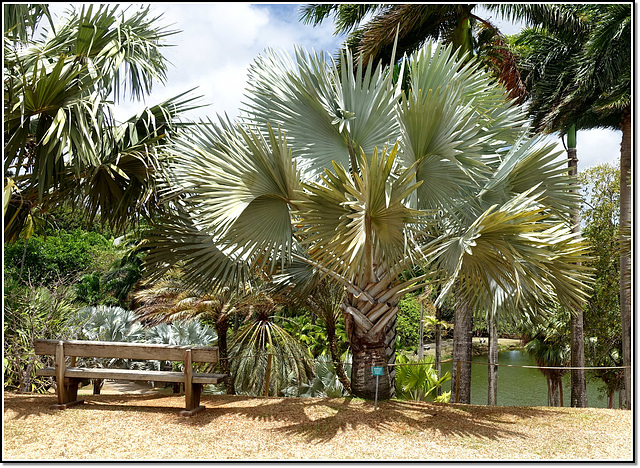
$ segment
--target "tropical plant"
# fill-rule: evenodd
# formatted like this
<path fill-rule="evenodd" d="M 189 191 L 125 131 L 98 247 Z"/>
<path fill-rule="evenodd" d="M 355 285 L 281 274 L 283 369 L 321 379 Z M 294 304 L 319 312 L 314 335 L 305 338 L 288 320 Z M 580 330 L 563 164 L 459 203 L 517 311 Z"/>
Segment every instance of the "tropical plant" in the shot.
<path fill-rule="evenodd" d="M 159 17 L 152 17 L 148 6 L 126 16 L 117 5 L 83 6 L 79 10 L 72 6 L 58 25 L 51 24 L 49 35 L 31 39 L 34 29 L 44 15 L 51 18 L 46 5 L 6 4 L 4 8 L 4 161 L 5 199 L 5 237 L 9 242 L 17 239 L 35 208 L 44 211 L 64 201 L 73 200 L 85 210 L 92 221 L 98 212 L 103 220 L 120 229 L 157 209 L 152 173 L 161 167 L 155 147 L 177 126 L 176 116 L 192 107 L 193 99 L 180 95 L 147 109 L 123 123 L 116 123 L 112 111 L 113 105 L 128 96 L 140 100 L 151 91 L 154 81 L 165 82 L 167 65 L 161 51 L 166 38 L 178 32 L 159 25 Z"/>
<path fill-rule="evenodd" d="M 331 356 L 324 353 L 315 358 L 315 365 L 313 378 L 307 383 L 301 385 L 298 396 L 303 397 L 320 397 L 339 398 L 349 394 L 337 374 L 337 369 Z M 348 352 L 343 355 L 341 362 L 346 372 L 350 372 L 351 357 Z"/>
<path fill-rule="evenodd" d="M 173 140 L 167 190 L 177 214 L 149 231 L 149 271 L 158 276 L 180 260 L 185 275 L 201 285 L 244 283 L 252 270 L 269 277 L 294 264 L 306 266 L 309 275 L 321 275 L 344 286 L 346 293 L 341 305 L 353 359 L 351 386 L 355 396 L 373 399 L 376 387 L 370 368 L 383 365 L 379 398 L 390 398 L 393 386 L 387 365 L 396 358 L 391 348 L 387 351 L 388 331 L 395 329 L 398 301 L 406 294 L 440 278 L 443 298 L 454 290 L 459 303 L 470 309 L 485 307 L 501 289 L 503 304 L 552 298 L 564 302 L 582 302 L 585 273 L 574 265 L 583 258 L 584 246 L 562 219 L 578 199 L 569 190 L 574 182 L 555 161 L 554 147 L 528 139 L 524 115 L 505 98 L 505 92 L 473 62 L 459 59 L 451 48 L 430 43 L 407 58 L 412 85 L 406 94 L 385 67 L 362 66 L 347 52 L 339 67 L 317 54 L 297 49 L 295 61 L 269 51 L 251 66 L 245 111 L 237 124 L 222 118 L 215 124 L 209 121 Z M 424 267 L 421 276 L 405 276 L 416 264 Z"/>
<path fill-rule="evenodd" d="M 117 306 L 108 306 L 101 305 L 83 307 L 68 321 L 71 336 L 75 339 L 98 341 L 133 342 L 141 341 L 144 336 L 144 330 L 142 325 L 137 321 L 134 313 Z M 80 358 L 84 366 L 130 368 L 134 361 L 115 358 Z M 100 394 L 104 379 L 93 379 L 93 394 Z"/>
<path fill-rule="evenodd" d="M 396 364 L 396 394 L 398 398 L 422 401 L 449 402 L 451 391 L 442 393 L 437 391 L 443 384 L 451 379 L 451 375 L 448 371 L 444 376 L 439 377 L 434 365 L 434 360 L 430 357 L 419 359 L 401 353 L 397 355 Z"/>
<path fill-rule="evenodd" d="M 231 367 L 231 373 L 234 379 L 234 387 L 239 394 L 259 395 L 280 395 L 294 382 L 299 386 L 305 384 L 313 375 L 312 358 L 307 348 L 288 333 L 274 321 L 274 314 L 276 310 L 276 305 L 271 298 L 265 297 L 258 302 L 251 306 L 252 312 L 250 318 L 238 331 L 233 340 L 230 353 Z"/>
<path fill-rule="evenodd" d="M 16 388 L 21 392 L 45 392 L 50 386 L 49 379 L 35 376 L 36 370 L 46 366 L 34 352 L 34 340 L 39 339 L 58 339 L 68 334 L 67 321 L 74 313 L 71 288 L 68 280 L 54 279 L 46 286 L 39 286 L 32 284 L 16 284 L 15 279 L 9 276 L 4 280 L 3 349 L 3 370 L 5 387 Z"/>
<path fill-rule="evenodd" d="M 540 368 L 540 372 L 546 377 L 548 392 L 548 406 L 563 406 L 563 393 L 562 376 L 568 371 L 562 368 L 570 364 L 570 356 L 571 352 L 569 334 L 567 328 L 569 320 L 566 312 L 558 310 L 545 321 L 540 323 L 524 322 L 522 336 L 525 346 L 525 351 L 533 357 Z"/>

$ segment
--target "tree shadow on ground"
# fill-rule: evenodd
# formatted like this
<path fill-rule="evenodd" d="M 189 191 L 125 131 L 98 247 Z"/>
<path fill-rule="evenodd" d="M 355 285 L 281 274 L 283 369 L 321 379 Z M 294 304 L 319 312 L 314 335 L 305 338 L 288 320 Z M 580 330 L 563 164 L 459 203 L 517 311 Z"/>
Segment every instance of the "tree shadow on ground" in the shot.
<path fill-rule="evenodd" d="M 226 415 L 239 415 L 258 421 L 277 421 L 285 424 L 272 430 L 303 437 L 310 443 L 328 442 L 342 432 L 367 427 L 378 432 L 401 432 L 409 434 L 425 431 L 433 431 L 442 436 L 462 436 L 496 440 L 506 437 L 526 438 L 528 434 L 517 425 L 524 420 L 541 417 L 553 417 L 562 413 L 551 408 L 521 407 L 492 407 L 429 403 L 394 400 L 379 402 L 377 411 L 374 411 L 374 402 L 345 398 L 269 398 L 258 404 L 254 402 L 242 406 L 237 404 L 238 400 L 213 396 L 206 399 L 207 410 L 191 418 L 187 418 L 179 423 L 196 426 L 215 424 L 218 419 Z"/>

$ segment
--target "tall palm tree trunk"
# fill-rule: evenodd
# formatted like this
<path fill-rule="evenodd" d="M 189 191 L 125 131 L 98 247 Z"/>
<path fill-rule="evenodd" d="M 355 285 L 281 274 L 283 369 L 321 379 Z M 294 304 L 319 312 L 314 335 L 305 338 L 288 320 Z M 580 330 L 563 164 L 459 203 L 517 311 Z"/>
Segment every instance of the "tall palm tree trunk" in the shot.
<path fill-rule="evenodd" d="M 488 329 L 489 333 L 488 346 L 488 405 L 497 406 L 497 388 L 498 369 L 497 365 L 498 361 L 498 342 L 497 321 L 495 316 L 488 316 Z"/>
<path fill-rule="evenodd" d="M 622 248 L 620 255 L 620 305 L 622 332 L 622 344 L 624 372 L 624 383 L 625 409 L 631 409 L 631 388 L 632 384 L 631 373 L 631 299 L 630 295 L 631 273 L 631 262 L 630 253 L 627 248 Z M 631 189 L 629 180 L 631 165 L 631 117 L 630 112 L 625 112 L 621 121 L 622 137 L 620 157 L 620 227 L 625 228 L 631 224 Z"/>
<path fill-rule="evenodd" d="M 441 341 L 441 331 L 442 327 L 441 323 L 442 317 L 442 311 L 440 307 L 436 307 L 436 316 L 435 339 L 435 370 L 436 370 L 438 379 L 440 379 L 441 375 L 442 346 Z M 442 392 L 441 384 L 437 389 L 437 395 L 440 396 Z"/>
<path fill-rule="evenodd" d="M 576 308 L 571 315 L 570 323 L 571 335 L 571 365 L 573 368 L 571 371 L 571 407 L 587 407 L 586 379 L 584 367 L 585 366 L 584 343 L 584 320 L 582 308 Z M 573 124 L 569 131 L 567 140 L 568 144 L 568 160 L 569 174 L 577 178 L 578 170 L 578 162 L 576 144 L 576 128 Z M 580 233 L 580 215 L 579 208 L 576 208 L 572 214 L 573 232 Z M 577 192 L 577 188 L 573 190 Z"/>
<path fill-rule="evenodd" d="M 457 306 L 454 315 L 454 329 L 452 379 L 452 399 L 458 403 L 470 404 L 471 386 L 472 335 L 473 327 L 472 311 L 468 305 Z M 460 374 L 458 377 L 458 366 L 460 370 Z M 454 399 L 458 396 L 457 400 Z"/>

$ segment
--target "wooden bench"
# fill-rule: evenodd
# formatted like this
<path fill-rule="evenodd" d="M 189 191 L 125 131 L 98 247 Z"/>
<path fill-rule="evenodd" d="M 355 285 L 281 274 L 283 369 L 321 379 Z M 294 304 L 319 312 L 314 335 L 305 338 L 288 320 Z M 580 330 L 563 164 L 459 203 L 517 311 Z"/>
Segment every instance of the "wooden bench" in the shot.
<path fill-rule="evenodd" d="M 203 384 L 219 384 L 225 376 L 221 374 L 201 373 L 194 372 L 193 362 L 214 363 L 218 362 L 218 347 L 204 347 L 135 343 L 93 341 L 47 340 L 35 340 L 35 351 L 36 355 L 50 355 L 55 357 L 54 366 L 37 370 L 35 375 L 55 377 L 57 385 L 57 403 L 51 408 L 62 409 L 85 403 L 77 398 L 79 382 L 88 379 L 104 379 L 184 383 L 186 406 L 180 414 L 184 416 L 190 416 L 204 409 L 199 403 Z M 184 372 L 82 367 L 76 367 L 76 357 L 111 358 L 138 360 L 179 361 L 184 362 Z M 66 361 L 67 357 L 71 358 L 68 366 Z"/>

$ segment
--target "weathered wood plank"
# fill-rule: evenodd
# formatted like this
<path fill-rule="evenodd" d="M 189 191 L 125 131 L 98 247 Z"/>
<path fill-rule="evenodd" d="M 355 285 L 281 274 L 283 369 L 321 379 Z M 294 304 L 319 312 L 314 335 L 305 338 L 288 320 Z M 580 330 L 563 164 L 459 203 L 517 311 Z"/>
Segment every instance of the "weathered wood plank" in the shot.
<path fill-rule="evenodd" d="M 89 368 L 67 367 L 65 373 L 65 377 L 84 378 L 93 378 L 119 380 L 144 381 L 150 381 L 173 382 L 177 383 L 184 382 L 184 373 L 180 372 L 144 370 L 119 369 L 97 368 Z"/>
<path fill-rule="evenodd" d="M 193 373 L 192 382 L 195 384 L 220 384 L 226 376 L 225 374 Z M 124 374 L 117 369 L 116 370 L 110 369 L 97 369 L 97 373 L 108 371 L 114 371 L 119 375 L 125 375 L 117 377 L 117 379 L 124 380 L 143 380 L 136 375 L 128 374 Z M 55 376 L 55 367 L 45 367 L 36 371 L 36 375 L 41 376 Z M 99 377 L 85 377 L 84 375 L 80 375 L 77 371 L 73 371 L 76 378 L 82 377 L 83 378 L 101 378 Z M 153 381 L 164 381 L 154 375 L 154 379 L 150 379 Z M 170 372 L 168 371 L 147 371 L 150 372 Z M 81 368 L 75 368 L 78 369 L 87 369 L 93 371 L 95 369 Z M 70 377 L 67 373 L 65 377 Z M 139 372 L 141 371 L 135 370 L 134 372 Z M 172 374 L 176 374 L 174 371 Z"/>
<path fill-rule="evenodd" d="M 217 384 L 221 383 L 226 376 L 225 374 L 219 374 L 197 373 L 193 373 L 192 382 L 195 384 Z"/>
<path fill-rule="evenodd" d="M 61 342 L 56 343 L 55 360 L 55 372 L 57 388 L 57 397 L 59 405 L 65 404 L 69 402 L 67 391 L 64 380 L 66 363 L 65 362 L 65 352 L 63 342 L 59 341 Z"/>
<path fill-rule="evenodd" d="M 147 360 L 183 361 L 186 349 L 192 349 L 192 362 L 209 362 L 214 363 L 218 361 L 218 347 L 202 347 L 156 344 L 91 341 L 73 340 L 75 341 L 63 341 L 64 347 L 64 352 L 66 356 Z M 39 355 L 55 355 L 57 343 L 61 340 L 36 340 L 34 343 L 35 353 Z"/>

